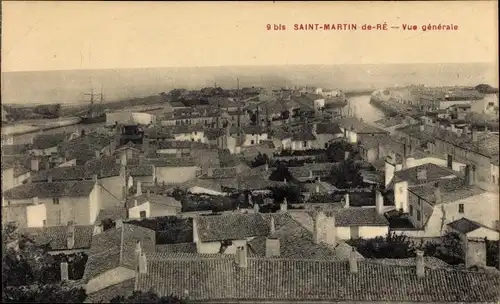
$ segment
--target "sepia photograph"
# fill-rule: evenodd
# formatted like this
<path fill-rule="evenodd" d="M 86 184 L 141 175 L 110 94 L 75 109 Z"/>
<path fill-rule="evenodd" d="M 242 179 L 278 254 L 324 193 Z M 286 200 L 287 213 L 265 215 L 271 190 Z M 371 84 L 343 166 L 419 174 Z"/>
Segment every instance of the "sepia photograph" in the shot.
<path fill-rule="evenodd" d="M 2 303 L 168 303 L 173 304 L 218 303 L 347 303 L 500 303 L 499 98 L 498 1 L 209 1 L 1 1 Z"/>

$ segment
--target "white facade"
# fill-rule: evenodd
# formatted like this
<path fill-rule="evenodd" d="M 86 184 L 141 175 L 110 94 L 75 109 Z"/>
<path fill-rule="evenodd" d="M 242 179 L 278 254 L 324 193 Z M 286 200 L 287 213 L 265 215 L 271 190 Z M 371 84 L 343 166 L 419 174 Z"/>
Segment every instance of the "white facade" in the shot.
<path fill-rule="evenodd" d="M 205 143 L 208 143 L 208 139 L 204 136 L 204 132 L 202 131 L 194 131 L 189 133 L 175 134 L 174 135 L 175 140 L 180 141 L 193 141 Z"/>
<path fill-rule="evenodd" d="M 244 146 L 248 146 L 257 145 L 263 140 L 268 140 L 268 135 L 267 133 L 264 133 L 260 134 L 245 134 L 243 145 Z"/>
<path fill-rule="evenodd" d="M 197 172 L 201 169 L 197 166 L 188 166 L 184 167 L 155 167 L 155 175 L 158 183 L 164 182 L 167 184 L 178 184 L 186 182 L 193 179 L 197 177 Z"/>
<path fill-rule="evenodd" d="M 172 216 L 178 214 L 180 208 L 159 203 L 157 204 L 153 204 L 148 201 L 139 205 L 129 208 L 129 218 L 133 219 L 144 218 L 155 217 L 168 216 Z"/>
<path fill-rule="evenodd" d="M 336 227 L 337 234 L 337 238 L 341 240 L 348 240 L 354 237 L 358 237 L 367 239 L 370 238 L 374 238 L 379 236 L 381 237 L 385 237 L 389 230 L 388 224 L 384 226 L 364 226 L 342 227 Z M 358 235 L 353 235 L 353 230 L 357 230 L 354 234 Z"/>
<path fill-rule="evenodd" d="M 300 141 L 296 141 L 292 140 L 291 143 L 291 150 L 295 151 L 302 150 L 307 150 L 315 148 L 315 141 L 310 140 Z"/>
<path fill-rule="evenodd" d="M 2 192 L 6 192 L 5 191 L 14 187 L 14 170 L 13 168 L 3 169 L 2 167 Z"/>

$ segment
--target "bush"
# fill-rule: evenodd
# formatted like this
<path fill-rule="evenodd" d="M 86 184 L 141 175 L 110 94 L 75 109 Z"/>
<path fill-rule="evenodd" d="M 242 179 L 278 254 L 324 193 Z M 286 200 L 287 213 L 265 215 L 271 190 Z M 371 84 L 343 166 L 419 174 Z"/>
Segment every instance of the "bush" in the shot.
<path fill-rule="evenodd" d="M 371 239 L 351 239 L 348 243 L 356 248 L 357 251 L 366 258 L 371 258 L 382 259 L 384 258 L 399 259 L 415 257 L 415 245 L 406 235 L 398 235 L 393 232 L 388 234 L 384 237 L 378 237 Z"/>

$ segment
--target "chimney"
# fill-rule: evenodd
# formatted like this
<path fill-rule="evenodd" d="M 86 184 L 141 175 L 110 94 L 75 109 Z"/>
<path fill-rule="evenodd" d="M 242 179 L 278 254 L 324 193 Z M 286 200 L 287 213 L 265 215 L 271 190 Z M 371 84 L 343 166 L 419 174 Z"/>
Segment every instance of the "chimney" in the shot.
<path fill-rule="evenodd" d="M 353 274 L 358 273 L 358 264 L 357 253 L 354 246 L 352 249 L 349 256 L 349 263 L 350 273 Z"/>
<path fill-rule="evenodd" d="M 473 129 L 472 128 L 471 134 L 471 138 L 473 142 L 477 141 L 478 139 L 478 134 L 477 130 Z"/>
<path fill-rule="evenodd" d="M 142 191 L 141 182 L 139 181 L 137 181 L 137 187 L 135 195 L 137 197 L 142 195 Z"/>
<path fill-rule="evenodd" d="M 51 175 L 48 175 L 47 178 L 47 182 L 49 182 L 49 183 L 53 181 L 53 180 Z"/>
<path fill-rule="evenodd" d="M 344 208 L 349 208 L 350 204 L 350 198 L 349 193 L 346 193 L 344 196 Z"/>
<path fill-rule="evenodd" d="M 382 195 L 380 190 L 376 190 L 375 192 L 376 208 L 377 213 L 381 215 L 384 213 L 384 199 Z"/>
<path fill-rule="evenodd" d="M 36 158 L 32 158 L 31 161 L 31 171 L 38 172 L 39 170 L 39 160 Z"/>
<path fill-rule="evenodd" d="M 144 164 L 145 157 L 145 153 L 140 153 L 138 159 L 140 165 Z"/>
<path fill-rule="evenodd" d="M 325 231 L 324 230 L 324 226 L 326 218 L 325 214 L 322 212 L 318 212 L 314 220 L 313 235 L 313 240 L 315 244 L 318 244 L 324 241 L 324 235 Z"/>
<path fill-rule="evenodd" d="M 32 199 L 33 203 L 33 205 L 38 205 L 39 204 L 39 200 L 38 196 L 34 196 Z"/>
<path fill-rule="evenodd" d="M 246 268 L 248 265 L 247 254 L 247 250 L 246 245 L 242 246 L 237 247 L 236 252 L 235 261 L 238 266 L 242 268 Z"/>
<path fill-rule="evenodd" d="M 406 143 L 403 143 L 403 152 L 402 159 L 403 157 L 402 162 L 402 168 L 403 170 L 407 169 L 407 147 Z"/>
<path fill-rule="evenodd" d="M 93 181 L 97 183 L 98 179 L 98 175 L 97 174 L 93 174 L 92 179 Z"/>
<path fill-rule="evenodd" d="M 271 216 L 271 220 L 270 225 L 269 235 L 271 236 L 276 232 L 275 221 L 273 216 Z"/>
<path fill-rule="evenodd" d="M 61 281 L 68 281 L 69 279 L 68 263 L 66 262 L 62 262 L 60 265 L 61 277 Z"/>
<path fill-rule="evenodd" d="M 95 150 L 95 158 L 100 158 L 100 151 L 99 150 Z"/>
<path fill-rule="evenodd" d="M 463 127 L 462 132 L 462 136 L 467 137 L 469 132 L 469 129 L 467 125 Z"/>
<path fill-rule="evenodd" d="M 142 274 L 146 274 L 147 272 L 147 261 L 145 253 L 141 252 L 138 257 L 138 263 L 139 273 Z"/>
<path fill-rule="evenodd" d="M 135 199 L 134 202 L 134 207 L 137 207 L 138 203 L 137 199 Z"/>
<path fill-rule="evenodd" d="M 424 132 L 425 130 L 425 126 L 426 125 L 423 124 L 419 125 L 419 128 L 420 132 Z"/>
<path fill-rule="evenodd" d="M 420 250 L 417 250 L 416 253 L 416 271 L 417 277 L 421 278 L 425 276 L 425 269 L 424 252 Z"/>
<path fill-rule="evenodd" d="M 259 205 L 256 203 L 254 203 L 253 208 L 255 213 L 259 213 Z"/>
<path fill-rule="evenodd" d="M 474 170 L 473 165 L 467 164 L 465 168 L 465 178 L 467 185 L 471 186 L 474 185 L 474 174 L 475 174 Z"/>
<path fill-rule="evenodd" d="M 275 238 L 266 238 L 266 245 L 265 243 L 266 249 L 266 257 L 279 257 L 280 255 L 280 243 L 279 239 Z"/>
<path fill-rule="evenodd" d="M 441 204 L 442 200 L 442 197 L 440 189 L 439 184 L 437 181 L 434 186 L 435 190 L 434 188 L 435 204 L 438 205 L 436 204 Z"/>
<path fill-rule="evenodd" d="M 316 185 L 315 190 L 316 193 L 319 193 L 320 192 L 320 188 L 319 185 Z"/>
<path fill-rule="evenodd" d="M 69 221 L 67 225 L 67 248 L 71 250 L 74 247 L 75 243 L 75 228 L 74 223 L 73 221 Z"/>
<path fill-rule="evenodd" d="M 417 170 L 417 180 L 422 181 L 427 180 L 427 170 L 424 168 L 420 168 L 418 169 Z"/>
<path fill-rule="evenodd" d="M 345 151 L 344 156 L 344 160 L 347 160 L 349 157 L 349 153 L 350 155 L 349 151 Z"/>
<path fill-rule="evenodd" d="M 287 212 L 287 201 L 286 196 L 283 200 L 283 201 L 280 205 L 280 212 Z"/>
<path fill-rule="evenodd" d="M 267 163 L 264 165 L 265 167 L 264 166 L 265 172 L 268 172 L 269 168 L 269 166 Z"/>

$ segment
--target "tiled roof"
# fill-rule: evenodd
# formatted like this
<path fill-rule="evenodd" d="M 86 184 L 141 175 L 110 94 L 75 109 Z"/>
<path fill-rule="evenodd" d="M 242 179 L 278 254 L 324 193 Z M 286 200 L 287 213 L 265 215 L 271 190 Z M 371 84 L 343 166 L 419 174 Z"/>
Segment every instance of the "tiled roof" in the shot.
<path fill-rule="evenodd" d="M 335 222 L 337 227 L 363 226 L 387 226 L 388 222 L 384 215 L 377 213 L 376 208 L 351 207 L 349 208 L 343 208 L 338 210 L 335 214 Z"/>
<path fill-rule="evenodd" d="M 446 203 L 458 201 L 464 199 L 475 196 L 485 193 L 485 191 L 476 186 L 472 185 L 467 185 L 464 179 L 458 178 L 452 178 L 454 179 L 442 180 L 437 182 L 441 195 L 441 202 Z M 434 182 L 430 184 L 427 184 L 417 187 L 409 189 L 409 191 L 415 194 L 423 199 L 432 205 L 436 204 L 436 200 L 435 191 L 436 186 Z"/>
<path fill-rule="evenodd" d="M 177 135 L 184 134 L 189 134 L 195 132 L 203 132 L 205 127 L 206 126 L 200 125 L 195 125 L 197 124 L 193 125 L 177 125 L 169 127 L 169 132 L 170 130 L 171 134 Z"/>
<path fill-rule="evenodd" d="M 214 140 L 224 135 L 226 131 L 224 128 L 210 128 L 212 129 L 208 129 L 204 130 L 204 134 L 207 138 L 209 140 Z"/>
<path fill-rule="evenodd" d="M 209 175 L 210 178 L 222 179 L 223 178 L 231 178 L 236 176 L 237 175 L 237 171 L 236 167 L 229 167 L 227 168 L 214 168 L 208 169 L 212 172 Z"/>
<path fill-rule="evenodd" d="M 330 174 L 330 173 L 334 166 L 336 166 L 336 163 L 306 163 L 302 166 L 296 167 L 289 167 L 289 170 L 292 175 L 297 178 L 300 177 L 308 177 L 312 174 L 313 177 L 320 176 L 324 176 Z"/>
<path fill-rule="evenodd" d="M 388 133 L 388 132 L 382 129 L 373 126 L 369 124 L 354 117 L 345 117 L 334 122 L 338 124 L 338 125 L 349 130 L 353 130 L 355 132 L 359 134 L 371 134 L 384 133 Z"/>
<path fill-rule="evenodd" d="M 482 225 L 474 221 L 470 220 L 466 218 L 462 218 L 460 219 L 447 224 L 449 225 L 448 226 L 465 234 L 466 234 L 475 230 L 481 227 L 482 227 Z"/>
<path fill-rule="evenodd" d="M 91 246 L 88 252 L 88 258 L 82 280 L 86 281 L 99 275 L 120 265 L 121 230 L 121 229 L 112 228 L 94 236 L 92 239 Z"/>
<path fill-rule="evenodd" d="M 43 244 L 49 244 L 51 250 L 67 250 L 67 237 L 68 227 L 64 226 L 52 226 L 54 227 L 32 228 L 23 228 L 19 229 L 20 233 L 30 237 L 36 242 Z M 90 248 L 93 232 L 93 225 L 81 225 L 83 226 L 76 225 L 74 228 L 74 239 L 75 241 L 73 249 L 81 249 Z"/>
<path fill-rule="evenodd" d="M 194 258 L 173 258 L 169 259 L 165 256 L 158 260 L 147 254 L 148 274 L 140 274 L 138 278 L 138 289 L 142 291 L 152 290 L 162 296 L 172 294 L 182 296 L 188 294 L 190 300 L 253 300 L 257 301 L 274 300 L 288 301 L 305 300 L 351 301 L 442 302 L 497 302 L 500 296 L 500 280 L 498 275 L 482 273 L 425 268 L 425 277 L 417 277 L 415 267 L 407 266 L 390 266 L 358 261 L 358 273 L 351 275 L 347 261 L 294 260 L 278 258 L 248 258 L 248 267 L 239 268 L 232 259 L 226 257 Z"/>
<path fill-rule="evenodd" d="M 220 179 L 220 186 L 232 189 L 247 190 L 259 190 L 277 186 L 284 185 L 284 182 L 280 182 L 268 180 L 264 179 L 263 174 L 258 174 L 254 175 L 243 176 L 239 175 L 235 178 L 227 179 Z"/>
<path fill-rule="evenodd" d="M 54 181 L 66 181 L 75 180 L 92 179 L 95 174 L 100 178 L 104 178 L 116 176 L 120 175 L 120 169 L 121 165 L 116 163 L 115 159 L 109 158 L 99 160 L 95 159 L 88 161 L 85 165 L 65 167 L 58 167 L 47 170 L 40 171 L 32 177 L 32 181 L 47 181 L 49 176 Z"/>
<path fill-rule="evenodd" d="M 388 118 L 386 117 L 382 119 L 375 121 L 374 123 L 381 125 L 385 127 L 391 127 L 402 124 L 405 122 L 405 118 L 400 116 L 396 116 L 398 117 L 390 117 Z"/>
<path fill-rule="evenodd" d="M 47 149 L 58 146 L 60 144 L 66 140 L 67 136 L 67 135 L 63 133 L 58 133 L 60 134 L 40 134 L 34 137 L 32 147 L 32 149 L 37 149 L 42 150 Z"/>
<path fill-rule="evenodd" d="M 246 125 L 248 126 L 243 126 L 242 129 L 245 134 L 264 134 L 269 133 L 269 132 L 268 128 L 264 127 L 251 125 Z"/>
<path fill-rule="evenodd" d="M 316 140 L 316 138 L 312 132 L 308 131 L 301 131 L 293 133 L 292 138 L 293 141 L 309 141 Z"/>
<path fill-rule="evenodd" d="M 316 244 L 313 241 L 313 233 L 301 225 L 286 213 L 280 216 L 282 219 L 280 225 L 276 224 L 279 220 L 275 220 L 276 232 L 270 236 L 279 239 L 280 243 L 280 258 L 303 259 L 345 259 L 345 256 L 337 256 L 335 249 L 330 247 L 324 243 Z M 266 252 L 266 236 L 258 236 L 249 242 L 249 255 L 260 256 L 265 256 Z M 270 220 L 268 215 L 267 221 L 270 226 Z"/>
<path fill-rule="evenodd" d="M 407 266 L 416 266 L 416 258 L 405 258 L 403 259 L 366 259 L 365 261 L 368 263 L 373 263 L 386 265 Z M 434 257 L 424 256 L 424 262 L 427 268 L 436 269 L 450 268 L 451 266 L 442 260 Z"/>
<path fill-rule="evenodd" d="M 161 253 L 197 253 L 197 247 L 196 243 L 179 243 L 175 244 L 170 244 L 156 245 L 156 252 Z"/>
<path fill-rule="evenodd" d="M 325 123 L 318 123 L 316 126 L 316 133 L 319 134 L 344 134 L 338 125 L 339 124 Z"/>
<path fill-rule="evenodd" d="M 111 208 L 101 209 L 97 217 L 95 222 L 96 224 L 100 223 L 103 219 L 109 219 L 113 220 L 122 219 L 126 219 L 127 217 L 127 209 L 121 206 Z"/>
<path fill-rule="evenodd" d="M 270 227 L 260 214 L 232 214 L 228 215 L 201 216 L 196 219 L 198 227 L 198 234 L 201 241 L 206 242 L 228 240 L 242 240 L 249 237 L 264 236 L 268 235 Z"/>
<path fill-rule="evenodd" d="M 14 177 L 18 177 L 25 174 L 30 172 L 31 171 L 23 167 L 15 167 L 14 170 Z"/>
<path fill-rule="evenodd" d="M 127 221 L 128 224 L 153 230 L 156 232 L 156 236 L 157 244 L 166 244 L 189 243 L 193 242 L 193 220 L 189 218 L 178 218 L 174 216 L 167 216 L 163 217 L 159 217 L 147 219 L 135 220 L 131 220 Z"/>
<path fill-rule="evenodd" d="M 191 167 L 196 165 L 196 160 L 192 157 L 188 156 L 185 156 L 181 157 L 165 157 L 153 158 L 145 159 L 145 164 L 153 165 L 153 166 L 157 168 L 166 167 Z"/>
<path fill-rule="evenodd" d="M 27 183 L 10 189 L 3 193 L 6 199 L 29 199 L 34 197 L 45 198 L 62 197 L 66 196 L 73 197 L 79 197 L 88 196 L 94 188 L 96 182 L 92 181 L 68 181 L 64 182 L 51 182 Z"/>
<path fill-rule="evenodd" d="M 114 298 L 118 296 L 122 296 L 126 298 L 132 295 L 134 291 L 135 285 L 135 278 L 133 278 L 122 282 L 105 288 L 95 292 L 88 294 L 86 299 L 84 303 L 109 303 Z"/>
<path fill-rule="evenodd" d="M 29 144 L 15 144 L 13 145 L 2 145 L 1 150 L 2 148 L 2 154 L 5 155 L 19 155 L 27 153 L 31 148 L 31 145 Z"/>
<path fill-rule="evenodd" d="M 154 173 L 154 168 L 152 165 L 144 164 L 143 165 L 127 166 L 127 169 L 131 171 L 129 171 L 131 176 L 136 177 L 152 176 Z"/>
<path fill-rule="evenodd" d="M 403 181 L 407 181 L 409 185 L 416 185 L 430 182 L 435 181 L 454 176 L 461 176 L 461 174 L 444 167 L 442 167 L 432 163 L 426 163 L 424 164 L 395 172 L 396 182 Z M 419 180 L 416 174 L 422 170 L 426 170 L 426 179 Z"/>
<path fill-rule="evenodd" d="M 199 142 L 187 141 L 163 141 L 158 143 L 158 149 L 208 149 L 211 147 L 207 144 Z"/>

